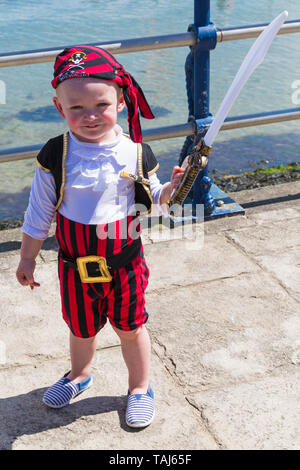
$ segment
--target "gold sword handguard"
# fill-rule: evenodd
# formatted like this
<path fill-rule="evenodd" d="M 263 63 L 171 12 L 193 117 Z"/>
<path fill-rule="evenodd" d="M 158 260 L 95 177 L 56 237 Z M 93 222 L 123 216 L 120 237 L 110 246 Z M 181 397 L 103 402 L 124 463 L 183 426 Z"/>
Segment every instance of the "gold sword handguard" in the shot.
<path fill-rule="evenodd" d="M 179 184 L 172 195 L 168 204 L 170 208 L 174 204 L 182 205 L 193 185 L 200 171 L 204 169 L 208 162 L 207 156 L 208 156 L 212 148 L 206 145 L 205 145 L 202 139 L 201 139 L 197 146 L 194 147 L 191 154 L 184 159 L 183 166 L 186 161 L 187 167 L 186 165 L 185 171 L 181 180 Z"/>

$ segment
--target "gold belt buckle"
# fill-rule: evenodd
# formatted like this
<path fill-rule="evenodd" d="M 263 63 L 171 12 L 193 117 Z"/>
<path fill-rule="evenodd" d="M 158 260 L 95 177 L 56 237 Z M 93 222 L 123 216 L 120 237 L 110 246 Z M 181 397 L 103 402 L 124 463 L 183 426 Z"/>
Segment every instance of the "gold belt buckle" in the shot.
<path fill-rule="evenodd" d="M 96 256 L 87 256 L 83 257 L 76 258 L 77 265 L 82 284 L 83 283 L 88 283 L 109 282 L 113 279 L 109 271 L 106 263 L 106 259 L 104 257 Z M 95 262 L 98 263 L 99 269 L 102 276 L 89 277 L 86 265 L 91 262 Z"/>

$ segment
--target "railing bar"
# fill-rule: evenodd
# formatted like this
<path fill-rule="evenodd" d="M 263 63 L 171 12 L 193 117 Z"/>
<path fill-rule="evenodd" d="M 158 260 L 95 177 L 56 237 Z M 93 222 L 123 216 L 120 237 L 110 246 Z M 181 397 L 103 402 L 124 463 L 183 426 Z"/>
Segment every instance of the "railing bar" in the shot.
<path fill-rule="evenodd" d="M 116 41 L 111 43 L 102 44 L 96 43 L 86 44 L 88 45 L 100 47 L 105 49 L 114 54 L 136 52 L 159 49 L 194 45 L 196 40 L 194 35 L 191 31 L 185 33 L 137 38 L 133 39 Z M 33 51 L 18 51 L 11 53 L 0 54 L 0 67 L 18 66 L 23 65 L 40 63 L 53 61 L 58 53 L 62 51 L 66 46 L 60 48 L 50 49 L 41 49 Z"/>
<path fill-rule="evenodd" d="M 226 120 L 221 128 L 222 131 L 255 126 L 259 125 L 272 124 L 276 123 L 283 122 L 300 119 L 300 111 L 296 112 L 273 114 L 257 115 L 254 117 L 245 117 L 238 120 L 234 118 L 229 118 Z"/>
<path fill-rule="evenodd" d="M 35 158 L 40 150 L 42 148 L 43 144 L 38 144 L 40 145 L 35 145 L 8 149 L 0 150 L 0 163 L 4 162 L 8 162 L 28 159 Z"/>
<path fill-rule="evenodd" d="M 183 137 L 194 134 L 194 127 L 193 123 L 189 122 L 187 123 L 174 125 L 157 128 L 147 129 L 143 131 L 143 141 L 148 142 L 156 140 L 160 140 L 172 138 Z"/>
<path fill-rule="evenodd" d="M 86 44 L 101 47 L 115 54 L 127 53 L 176 47 L 193 46 L 196 41 L 194 34 L 190 32 L 176 34 L 136 38 L 127 40 L 121 40 L 110 43 L 103 44 L 95 43 Z M 27 51 L 17 51 L 8 53 L 0 54 L 0 68 L 5 67 L 25 65 L 32 64 L 49 62 L 53 61 L 58 53 L 67 46 L 60 47 Z M 259 25 L 254 25 L 238 27 L 218 29 L 217 34 L 217 41 L 220 42 L 242 39 L 253 38 L 257 37 L 268 24 L 261 24 Z M 294 20 L 285 23 L 277 34 L 286 34 L 300 32 L 300 20 Z"/>
<path fill-rule="evenodd" d="M 300 109 L 298 108 L 291 110 L 280 110 L 268 113 L 264 113 L 252 115 L 230 117 L 226 119 L 221 129 L 223 131 L 259 125 L 263 125 L 300 119 Z M 148 142 L 156 140 L 161 140 L 171 138 L 183 137 L 194 134 L 194 126 L 192 122 L 174 125 L 157 128 L 149 129 L 143 131 L 143 141 Z M 8 162 L 26 159 L 35 158 L 38 152 L 42 148 L 42 144 L 16 148 L 0 150 L 0 163 Z"/>
<path fill-rule="evenodd" d="M 217 35 L 217 42 L 221 42 L 235 40 L 245 39 L 258 37 L 259 35 L 264 29 L 268 24 L 262 24 L 260 25 L 251 25 L 239 27 L 227 28 L 222 29 L 218 28 Z M 300 20 L 294 20 L 284 24 L 278 32 L 279 35 L 300 32 Z"/>
<path fill-rule="evenodd" d="M 231 117 L 226 119 L 220 130 L 222 131 L 254 126 L 259 125 L 263 125 L 300 119 L 300 111 L 288 111 L 281 110 L 273 112 L 251 115 Z M 193 135 L 194 131 L 193 123 L 189 123 L 173 126 L 169 126 L 160 128 L 144 130 L 143 133 L 143 141 L 150 141 Z"/>

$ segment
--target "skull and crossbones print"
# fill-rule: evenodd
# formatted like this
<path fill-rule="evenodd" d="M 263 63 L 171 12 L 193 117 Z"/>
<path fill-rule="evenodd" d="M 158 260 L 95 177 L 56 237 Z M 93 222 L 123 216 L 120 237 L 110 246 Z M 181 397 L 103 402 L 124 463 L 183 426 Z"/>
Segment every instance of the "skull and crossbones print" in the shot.
<path fill-rule="evenodd" d="M 81 69 L 85 68 L 81 65 L 84 59 L 85 61 L 86 57 L 86 54 L 82 52 L 76 52 L 78 53 L 74 53 L 69 60 L 70 61 L 75 65 L 69 65 L 69 69 L 71 69 L 75 67 L 79 67 Z"/>

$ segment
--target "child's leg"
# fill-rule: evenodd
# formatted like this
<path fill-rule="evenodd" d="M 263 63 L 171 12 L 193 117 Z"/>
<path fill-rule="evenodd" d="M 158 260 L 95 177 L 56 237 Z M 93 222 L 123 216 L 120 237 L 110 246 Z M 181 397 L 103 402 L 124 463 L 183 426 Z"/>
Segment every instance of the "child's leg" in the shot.
<path fill-rule="evenodd" d="M 145 324 L 136 329 L 131 331 L 123 331 L 114 327 L 113 327 L 120 339 L 123 357 L 129 373 L 129 390 L 131 394 L 142 393 L 147 393 L 149 382 L 149 376 L 151 352 L 151 345 L 149 336 Z"/>
<path fill-rule="evenodd" d="M 91 371 L 91 366 L 94 355 L 96 350 L 97 344 L 97 336 L 89 338 L 83 338 L 74 336 L 70 331 L 70 350 L 71 362 L 72 368 L 68 378 L 76 383 L 78 383 L 86 379 L 90 375 Z"/>

